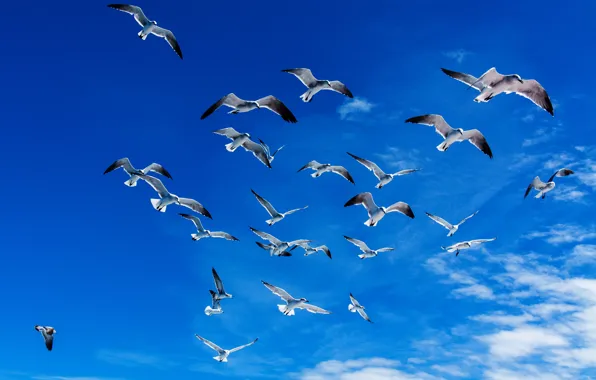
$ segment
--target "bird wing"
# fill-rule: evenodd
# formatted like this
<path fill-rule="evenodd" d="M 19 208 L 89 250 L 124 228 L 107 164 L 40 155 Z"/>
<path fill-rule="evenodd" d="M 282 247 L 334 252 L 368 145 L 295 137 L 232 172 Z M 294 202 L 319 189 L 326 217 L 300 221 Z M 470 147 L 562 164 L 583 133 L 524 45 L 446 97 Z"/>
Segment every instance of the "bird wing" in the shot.
<path fill-rule="evenodd" d="M 318 170 L 316 169 L 322 165 L 317 161 L 316 160 L 312 160 L 299 169 L 298 172 L 299 172 L 305 169 L 310 168 L 314 170 Z"/>
<path fill-rule="evenodd" d="M 150 32 L 158 37 L 165 38 L 168 43 L 171 47 L 182 60 L 183 57 L 182 52 L 180 47 L 174 35 L 170 30 L 156 26 Z"/>
<path fill-rule="evenodd" d="M 231 139 L 233 139 L 241 135 L 241 133 L 240 133 L 233 128 L 232 127 L 228 127 L 226 128 L 225 128 L 213 131 L 213 133 L 220 135 L 225 136 Z"/>
<path fill-rule="evenodd" d="M 223 238 L 227 240 L 236 241 L 240 240 L 230 234 L 222 231 L 213 231 L 215 232 L 210 232 L 210 236 L 216 238 Z"/>
<path fill-rule="evenodd" d="M 232 353 L 240 350 L 252 345 L 256 342 L 258 341 L 258 337 L 251 342 L 247 344 L 233 348 L 229 350 L 229 353 Z"/>
<path fill-rule="evenodd" d="M 43 335 L 46 347 L 49 351 L 51 351 L 53 347 L 53 342 L 54 338 L 53 335 L 49 335 L 44 329 L 42 332 L 42 336 Z"/>
<path fill-rule="evenodd" d="M 453 129 L 445 120 L 441 115 L 435 114 L 428 114 L 410 118 L 405 121 L 407 123 L 413 123 L 431 126 L 433 126 L 438 134 L 439 134 L 445 139 L 447 136 Z"/>
<path fill-rule="evenodd" d="M 266 166 L 271 169 L 271 164 L 268 156 L 266 151 L 262 145 L 258 144 L 248 138 L 242 145 L 245 150 L 252 152 L 255 157 Z"/>
<path fill-rule="evenodd" d="M 210 341 L 196 334 L 195 333 L 195 337 L 204 343 L 209 347 L 218 352 L 218 353 L 222 353 L 226 351 L 222 349 L 222 348 Z"/>
<path fill-rule="evenodd" d="M 181 206 L 184 206 L 191 209 L 196 212 L 201 214 L 211 219 L 212 219 L 212 217 L 208 210 L 200 203 L 194 199 L 186 198 L 179 197 L 178 200 Z"/>
<path fill-rule="evenodd" d="M 566 168 L 563 168 L 558 170 L 549 178 L 550 179 L 546 182 L 551 182 L 556 177 L 563 177 L 568 176 L 575 173 L 574 172 L 574 171 L 570 169 Z"/>
<path fill-rule="evenodd" d="M 476 129 L 464 131 L 461 137 L 462 140 L 467 140 L 476 147 L 492 159 L 493 155 L 489 145 L 483 135 L 480 131 Z"/>
<path fill-rule="evenodd" d="M 268 233 L 255 229 L 252 227 L 250 227 L 251 231 L 263 239 L 269 241 L 273 244 L 277 246 L 282 244 L 282 241 L 281 241 L 272 235 Z"/>
<path fill-rule="evenodd" d="M 214 268 L 212 268 L 212 273 L 214 280 L 215 285 L 219 294 L 223 294 L 226 293 L 224 289 L 223 283 L 221 280 L 221 279 L 218 274 Z"/>
<path fill-rule="evenodd" d="M 179 213 L 180 216 L 184 218 L 192 221 L 196 227 L 198 231 L 204 231 L 204 228 L 199 218 L 193 215 L 191 215 L 183 213 Z"/>
<path fill-rule="evenodd" d="M 357 311 L 362 318 L 371 323 L 373 323 L 368 316 L 365 311 L 366 310 L 361 309 L 357 309 Z"/>
<path fill-rule="evenodd" d="M 464 73 L 457 72 L 450 70 L 442 68 L 441 70 L 446 74 L 454 79 L 466 84 L 475 89 L 481 91 L 487 86 L 491 87 L 498 82 L 503 79 L 503 75 L 499 74 L 494 67 L 485 72 L 479 79 L 471 75 Z"/>
<path fill-rule="evenodd" d="M 266 108 L 281 116 L 284 121 L 292 123 L 296 123 L 298 121 L 295 117 L 285 104 L 275 97 L 270 95 L 257 100 L 260 107 Z"/>
<path fill-rule="evenodd" d="M 322 251 L 331 259 L 332 259 L 332 255 L 329 248 L 325 245 L 323 245 L 313 248 L 318 251 Z"/>
<path fill-rule="evenodd" d="M 535 104 L 547 111 L 550 114 L 554 116 L 554 109 L 551 101 L 545 89 L 536 80 L 531 79 L 527 80 L 523 80 L 523 83 L 516 81 L 515 82 L 510 90 L 514 91 L 515 93 L 524 97 L 530 100 Z"/>
<path fill-rule="evenodd" d="M 213 290 L 209 290 L 210 293 L 212 298 L 212 309 L 218 309 L 222 306 L 220 306 L 220 302 L 221 300 L 217 298 L 217 292 L 216 294 Z"/>
<path fill-rule="evenodd" d="M 350 295 L 350 299 L 352 304 L 357 307 L 361 307 L 361 306 L 354 296 L 353 296 L 351 292 Z"/>
<path fill-rule="evenodd" d="M 442 218 L 438 216 L 425 212 L 427 216 L 433 220 L 437 223 L 441 225 L 450 231 L 453 227 L 454 226 Z"/>
<path fill-rule="evenodd" d="M 298 211 L 304 210 L 305 209 L 309 207 L 307 206 L 304 207 L 295 209 L 294 209 L 287 211 L 283 213 L 284 216 L 289 215 Z"/>
<path fill-rule="evenodd" d="M 263 285 L 267 287 L 272 293 L 278 296 L 284 300 L 284 301 L 288 302 L 294 299 L 291 295 L 284 290 L 278 287 L 272 285 L 264 281 L 262 281 Z"/>
<path fill-rule="evenodd" d="M 118 160 L 117 160 L 110 165 L 104 172 L 104 174 L 106 174 L 118 168 L 123 167 L 128 172 L 132 172 L 136 170 L 131 164 L 128 158 L 122 158 Z"/>
<path fill-rule="evenodd" d="M 492 238 L 488 239 L 477 239 L 469 241 L 468 243 L 472 245 L 481 244 L 486 242 L 490 242 L 496 240 L 496 238 Z"/>
<path fill-rule="evenodd" d="M 231 108 L 235 108 L 239 105 L 244 103 L 245 101 L 237 97 L 234 93 L 229 93 L 231 94 L 226 95 L 221 98 L 216 102 L 209 107 L 203 114 L 200 119 L 202 120 L 210 115 L 221 106 L 223 105 L 227 106 Z"/>
<path fill-rule="evenodd" d="M 483 74 L 478 78 L 478 82 L 479 82 L 485 87 L 493 87 L 505 77 L 502 74 L 498 73 L 495 67 L 492 67 Z"/>
<path fill-rule="evenodd" d="M 401 170 L 393 174 L 395 176 L 400 176 L 410 174 L 422 170 L 420 169 L 404 169 L 406 170 Z"/>
<path fill-rule="evenodd" d="M 313 75 L 310 69 L 306 68 L 296 68 L 292 69 L 285 69 L 281 71 L 284 72 L 292 74 L 298 78 L 306 87 L 310 87 L 315 84 L 316 84 L 317 80 Z"/>
<path fill-rule="evenodd" d="M 526 198 L 530 192 L 532 188 L 534 188 L 540 191 L 542 189 L 543 189 L 546 184 L 540 180 L 539 176 L 536 176 L 528 186 L 524 196 L 524 198 Z"/>
<path fill-rule="evenodd" d="M 361 204 L 364 206 L 368 213 L 369 217 L 372 215 L 372 211 L 378 208 L 370 192 L 363 192 L 353 197 L 344 204 L 344 207 Z"/>
<path fill-rule="evenodd" d="M 394 248 L 389 247 L 386 247 L 378 249 L 375 251 L 378 253 L 394 251 L 396 249 Z"/>
<path fill-rule="evenodd" d="M 168 171 L 161 165 L 157 163 L 152 163 L 143 169 L 143 172 L 146 174 L 152 171 L 160 174 L 170 179 L 172 179 L 172 177 Z"/>
<path fill-rule="evenodd" d="M 150 23 L 150 21 L 144 14 L 141 8 L 137 6 L 125 4 L 109 4 L 108 7 L 122 11 L 130 14 L 134 16 L 135 20 L 143 27 Z"/>
<path fill-rule="evenodd" d="M 312 240 L 304 239 L 298 239 L 296 240 L 295 240 L 287 242 L 288 246 L 302 246 L 311 242 L 312 242 Z"/>
<path fill-rule="evenodd" d="M 479 212 L 477 211 L 472 214 L 468 216 L 461 220 L 458 224 L 458 226 L 463 224 L 466 221 L 474 216 Z"/>
<path fill-rule="evenodd" d="M 252 189 L 251 190 L 251 191 L 255 196 L 259 202 L 267 211 L 272 217 L 278 214 L 278 213 L 275 209 L 271 204 L 270 202 L 269 202 L 258 194 Z"/>
<path fill-rule="evenodd" d="M 345 167 L 336 165 L 335 166 L 331 166 L 327 169 L 332 172 L 340 175 L 350 182 L 354 184 L 356 184 L 355 183 L 352 177 Z"/>
<path fill-rule="evenodd" d="M 141 180 L 142 179 L 152 187 L 159 195 L 162 198 L 169 195 L 168 191 L 163 184 L 159 179 L 148 175 L 140 176 Z"/>
<path fill-rule="evenodd" d="M 366 251 L 370 251 L 370 249 L 365 242 L 362 241 L 354 238 L 349 237 L 344 235 L 344 238 L 348 241 L 357 246 L 360 250 L 364 252 Z"/>
<path fill-rule="evenodd" d="M 348 97 L 349 98 L 353 98 L 353 94 L 351 92 L 342 82 L 338 81 L 330 81 L 331 88 L 330 89 L 334 91 L 342 94 Z"/>
<path fill-rule="evenodd" d="M 386 211 L 387 213 L 392 212 L 399 212 L 413 219 L 415 217 L 413 212 L 411 208 L 407 203 L 403 202 L 396 202 L 387 208 Z"/>
<path fill-rule="evenodd" d="M 371 161 L 362 158 L 347 152 L 347 154 L 348 154 L 368 169 L 368 170 L 373 172 L 376 177 L 380 180 L 382 177 L 386 175 L 384 171 L 380 169 L 378 165 Z"/>
<path fill-rule="evenodd" d="M 331 314 L 331 312 L 319 307 L 311 304 L 305 303 L 303 303 L 296 307 L 300 308 L 312 313 L 319 314 Z"/>

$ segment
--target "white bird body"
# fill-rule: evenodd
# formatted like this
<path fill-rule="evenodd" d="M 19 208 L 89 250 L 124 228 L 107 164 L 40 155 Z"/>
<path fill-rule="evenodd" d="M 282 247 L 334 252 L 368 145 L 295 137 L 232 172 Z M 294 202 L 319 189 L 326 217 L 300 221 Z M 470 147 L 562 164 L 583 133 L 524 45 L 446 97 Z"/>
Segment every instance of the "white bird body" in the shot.
<path fill-rule="evenodd" d="M 484 243 L 489 242 L 496 240 L 496 238 L 491 238 L 489 239 L 478 239 L 467 241 L 459 242 L 450 246 L 446 247 L 441 247 L 442 249 L 447 251 L 448 252 L 456 252 L 456 256 L 458 256 L 461 250 L 465 250 Z"/>
<path fill-rule="evenodd" d="M 271 203 L 262 197 L 258 194 L 251 188 L 251 191 L 255 197 L 256 197 L 260 204 L 264 207 L 271 217 L 271 218 L 265 221 L 270 226 L 280 221 L 286 217 L 286 216 L 309 207 L 307 206 L 300 208 L 290 210 L 283 213 L 278 212 L 272 205 Z"/>
<path fill-rule="evenodd" d="M 302 171 L 309 168 L 315 172 L 310 175 L 314 178 L 320 177 L 324 173 L 329 172 L 337 174 L 343 177 L 347 180 L 353 184 L 355 184 L 353 179 L 351 175 L 345 167 L 337 165 L 332 165 L 328 163 L 324 164 L 319 163 L 314 159 L 299 169 L 298 172 Z"/>
<path fill-rule="evenodd" d="M 461 225 L 469 219 L 476 215 L 479 212 L 477 211 L 472 214 L 461 220 L 458 224 L 454 225 L 448 222 L 444 219 L 438 216 L 426 212 L 427 216 L 434 221 L 448 230 L 449 232 L 447 236 L 450 237 L 454 235 L 458 230 Z"/>
<path fill-rule="evenodd" d="M 292 251 L 296 247 L 302 244 L 311 242 L 311 240 L 301 239 L 286 242 L 279 239 L 270 234 L 256 229 L 250 226 L 250 230 L 262 239 L 267 240 L 272 244 L 268 245 L 265 245 L 257 241 L 257 243 L 260 247 L 269 251 L 271 255 L 280 256 L 292 256 L 285 250 L 292 247 Z"/>
<path fill-rule="evenodd" d="M 56 331 L 53 327 L 49 326 L 44 326 L 36 325 L 35 330 L 39 331 L 44 339 L 44 341 L 45 345 L 48 351 L 52 351 L 53 347 L 54 333 L 55 335 Z"/>
<path fill-rule="evenodd" d="M 371 323 L 373 323 L 368 316 L 365 311 L 365 307 L 360 304 L 350 292 L 350 298 L 351 302 L 348 306 L 348 310 L 353 313 L 358 313 L 362 318 Z"/>
<path fill-rule="evenodd" d="M 338 81 L 319 80 L 314 77 L 310 69 L 306 68 L 296 68 L 294 69 L 285 69 L 281 72 L 291 73 L 296 77 L 309 89 L 299 97 L 304 101 L 302 102 L 311 102 L 314 95 L 323 90 L 329 90 L 337 92 L 353 99 L 353 95 L 347 87 L 342 83 Z"/>
<path fill-rule="evenodd" d="M 362 205 L 367 211 L 369 218 L 364 223 L 366 226 L 373 227 L 388 213 L 393 212 L 399 212 L 411 218 L 414 218 L 414 214 L 409 205 L 403 202 L 397 202 L 388 207 L 381 207 L 377 206 L 370 192 L 364 192 L 353 197 L 344 204 L 344 208 L 355 205 Z"/>
<path fill-rule="evenodd" d="M 218 298 L 218 293 L 214 292 L 213 290 L 209 290 L 212 300 L 212 304 L 211 306 L 207 306 L 204 311 L 207 316 L 221 314 L 224 312 L 220 304 L 221 299 Z"/>
<path fill-rule="evenodd" d="M 156 210 L 161 212 L 165 212 L 168 205 L 175 204 L 189 208 L 211 219 L 211 215 L 200 203 L 193 199 L 187 198 L 183 198 L 169 192 L 168 191 L 160 180 L 154 177 L 147 175 L 143 175 L 139 177 L 150 185 L 159 195 L 161 199 L 150 199 L 151 203 Z"/>
<path fill-rule="evenodd" d="M 212 268 L 212 273 L 214 280 L 214 281 L 216 288 L 216 292 L 212 292 L 212 299 L 217 300 L 229 299 L 233 298 L 233 296 L 225 291 L 223 284 L 218 274 L 214 268 Z"/>
<path fill-rule="evenodd" d="M 345 239 L 358 247 L 363 253 L 358 255 L 359 259 L 364 259 L 376 257 L 378 253 L 385 252 L 389 252 L 394 250 L 394 248 L 388 247 L 381 248 L 376 250 L 369 248 L 367 244 L 360 240 L 343 235 Z"/>
<path fill-rule="evenodd" d="M 184 218 L 193 222 L 197 230 L 197 233 L 191 234 L 192 240 L 197 241 L 204 238 L 222 238 L 233 241 L 238 241 L 237 238 L 225 232 L 221 231 L 211 231 L 204 228 L 199 218 L 193 215 L 181 213 L 179 215 Z"/>
<path fill-rule="evenodd" d="M 319 314 L 331 314 L 331 312 L 323 309 L 319 307 L 308 303 L 309 302 L 306 298 L 301 298 L 297 299 L 293 297 L 283 289 L 272 285 L 262 280 L 263 285 L 268 288 L 271 292 L 279 297 L 287 303 L 277 305 L 279 311 L 283 313 L 284 315 L 291 316 L 295 315 L 294 309 L 303 309 L 312 313 Z"/>
<path fill-rule="evenodd" d="M 219 354 L 212 358 L 219 362 L 227 362 L 230 354 L 238 351 L 252 345 L 253 344 L 258 341 L 258 338 L 249 343 L 229 350 L 223 349 L 214 343 L 195 334 L 195 337 L 217 352 Z"/>
<path fill-rule="evenodd" d="M 533 180 L 528 186 L 524 196 L 525 199 L 530 192 L 532 188 L 536 189 L 538 192 L 535 197 L 544 199 L 546 196 L 546 194 L 554 189 L 556 185 L 554 181 L 554 177 L 565 177 L 575 173 L 573 170 L 567 168 L 563 168 L 558 170 L 549 178 L 547 182 L 544 182 L 540 180 L 539 176 L 536 176 Z"/>
<path fill-rule="evenodd" d="M 245 113 L 257 109 L 267 109 L 281 116 L 284 121 L 291 123 L 296 123 L 297 119 L 295 117 L 285 104 L 275 97 L 271 95 L 262 98 L 255 101 L 251 100 L 245 100 L 240 98 L 233 93 L 229 93 L 221 98 L 213 104 L 205 111 L 201 117 L 201 120 L 205 119 L 221 106 L 225 106 L 233 109 L 227 113 L 232 114 Z"/>
<path fill-rule="evenodd" d="M 165 176 L 170 179 L 172 179 L 172 177 L 168 171 L 161 165 L 156 163 L 152 163 L 143 169 L 136 169 L 131 163 L 129 159 L 126 157 L 117 160 L 113 163 L 104 171 L 104 175 L 116 169 L 121 168 L 128 174 L 130 178 L 123 183 L 129 187 L 133 187 L 137 186 L 137 182 L 140 178 L 142 176 L 149 174 L 149 172 L 155 172 Z"/>

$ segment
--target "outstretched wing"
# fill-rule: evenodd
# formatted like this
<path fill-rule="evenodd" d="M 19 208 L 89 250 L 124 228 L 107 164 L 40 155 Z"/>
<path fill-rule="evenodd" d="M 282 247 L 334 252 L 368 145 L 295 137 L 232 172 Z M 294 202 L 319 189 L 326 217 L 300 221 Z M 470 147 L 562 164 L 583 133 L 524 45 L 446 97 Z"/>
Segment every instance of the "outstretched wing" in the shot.
<path fill-rule="evenodd" d="M 270 202 L 263 198 L 252 189 L 251 190 L 251 191 L 255 196 L 259 202 L 267 211 L 272 217 L 278 214 L 278 213 L 275 209 L 271 204 Z"/>
<path fill-rule="evenodd" d="M 550 99 L 545 89 L 536 80 L 531 79 L 527 80 L 523 80 L 523 83 L 516 81 L 511 89 L 517 94 L 522 96 L 530 100 L 553 116 L 554 116 L 554 108 Z"/>
<path fill-rule="evenodd" d="M 144 14 L 141 8 L 137 6 L 125 4 L 108 4 L 108 7 L 122 11 L 133 15 L 138 24 L 144 27 L 150 23 L 150 21 Z"/>
<path fill-rule="evenodd" d="M 427 216 L 437 223 L 441 225 L 445 228 L 449 230 L 450 230 L 454 227 L 451 224 L 442 218 L 438 216 L 425 212 Z"/>
<path fill-rule="evenodd" d="M 411 208 L 407 203 L 403 202 L 396 202 L 387 208 L 386 211 L 387 213 L 392 212 L 398 212 L 403 214 L 413 219 L 415 217 L 413 212 Z"/>
<path fill-rule="evenodd" d="M 110 165 L 104 172 L 104 175 L 118 168 L 122 167 L 128 172 L 132 172 L 136 170 L 131 164 L 128 158 L 122 158 L 118 160 L 117 160 Z"/>
<path fill-rule="evenodd" d="M 186 207 L 211 219 L 212 219 L 212 217 L 208 210 L 200 203 L 194 199 L 186 198 L 179 197 L 178 200 L 181 206 L 182 206 Z"/>
<path fill-rule="evenodd" d="M 200 119 L 202 120 L 210 115 L 221 106 L 223 105 L 227 106 L 231 108 L 235 108 L 241 104 L 243 104 L 245 101 L 237 97 L 233 92 L 221 98 L 216 102 L 209 107 L 203 114 Z"/>
<path fill-rule="evenodd" d="M 422 170 L 417 168 L 418 169 L 407 169 L 401 170 L 393 174 L 395 176 L 400 176 L 410 174 Z"/>
<path fill-rule="evenodd" d="M 219 353 L 226 352 L 222 348 L 210 341 L 196 334 L 195 333 L 195 337 L 204 343 L 209 347 L 218 352 Z"/>
<path fill-rule="evenodd" d="M 272 293 L 278 296 L 287 302 L 293 300 L 294 298 L 288 293 L 284 290 L 275 286 L 272 285 L 264 281 L 262 281 L 263 285 L 267 287 Z"/>
<path fill-rule="evenodd" d="M 310 168 L 316 170 L 317 170 L 317 168 L 321 166 L 321 164 L 315 160 L 312 160 L 299 169 L 297 172 L 299 172 L 305 169 Z"/>
<path fill-rule="evenodd" d="M 368 169 L 368 170 L 373 172 L 376 177 L 380 180 L 382 177 L 386 175 L 384 171 L 380 169 L 378 165 L 373 162 L 357 156 L 347 152 L 347 154 L 354 158 L 356 160 Z"/>
<path fill-rule="evenodd" d="M 497 72 L 494 67 L 485 72 L 479 79 L 471 75 L 464 73 L 457 72 L 442 68 L 441 70 L 446 74 L 454 79 L 466 84 L 475 89 L 481 92 L 486 86 L 491 87 L 503 79 L 503 75 Z"/>
<path fill-rule="evenodd" d="M 493 241 L 497 239 L 495 238 L 492 238 L 488 239 L 478 239 L 472 240 L 468 242 L 469 244 L 474 245 L 480 244 Z"/>
<path fill-rule="evenodd" d="M 551 182 L 556 177 L 563 177 L 568 176 L 575 173 L 574 172 L 574 171 L 570 169 L 566 168 L 563 168 L 558 170 L 549 178 L 550 179 L 546 182 Z"/>
<path fill-rule="evenodd" d="M 234 241 L 238 241 L 239 239 L 235 237 L 228 233 L 221 231 L 213 231 L 215 232 L 210 232 L 210 236 L 214 238 L 223 238 L 227 240 Z"/>
<path fill-rule="evenodd" d="M 198 231 L 204 231 L 204 228 L 199 218 L 193 215 L 191 215 L 183 213 L 179 213 L 180 216 L 184 218 L 192 221 L 196 227 Z"/>
<path fill-rule="evenodd" d="M 256 100 L 260 107 L 266 108 L 281 116 L 284 121 L 292 123 L 296 123 L 297 119 L 296 118 L 285 104 L 275 97 L 271 95 Z"/>
<path fill-rule="evenodd" d="M 169 195 L 169 193 L 161 181 L 157 178 L 147 175 L 143 175 L 145 176 L 140 176 L 140 178 L 150 185 L 159 195 L 162 198 Z"/>
<path fill-rule="evenodd" d="M 351 292 L 350 295 L 350 299 L 352 304 L 357 307 L 361 307 L 361 305 L 359 303 L 352 294 Z"/>
<path fill-rule="evenodd" d="M 258 144 L 248 138 L 242 145 L 242 146 L 246 151 L 250 151 L 259 161 L 269 168 L 271 168 L 271 164 L 266 149 L 260 144 Z"/>
<path fill-rule="evenodd" d="M 368 212 L 369 218 L 372 214 L 372 210 L 373 211 L 378 208 L 374 201 L 371 192 L 363 192 L 353 197 L 344 204 L 344 207 L 348 207 L 350 206 L 362 204 Z"/>
<path fill-rule="evenodd" d="M 528 186 L 525 193 L 524 198 L 526 198 L 530 192 L 532 188 L 534 188 L 540 191 L 545 185 L 545 183 L 540 180 L 539 176 L 536 176 Z"/>
<path fill-rule="evenodd" d="M 313 248 L 318 251 L 323 251 L 326 255 L 327 256 L 331 259 L 332 259 L 332 255 L 329 248 L 325 245 L 323 245 Z"/>
<path fill-rule="evenodd" d="M 305 303 L 303 303 L 296 307 L 300 308 L 312 313 L 319 314 L 331 314 L 331 312 L 320 307 L 311 304 Z"/>
<path fill-rule="evenodd" d="M 227 137 L 231 139 L 233 139 L 241 135 L 241 133 L 240 133 L 233 128 L 232 127 L 229 127 L 225 128 L 213 131 L 213 133 Z"/>
<path fill-rule="evenodd" d="M 234 348 L 229 350 L 229 353 L 232 353 L 240 350 L 252 345 L 256 342 L 258 341 L 258 337 L 251 342 L 247 344 L 240 346 Z"/>
<path fill-rule="evenodd" d="M 468 130 L 463 132 L 461 139 L 467 140 L 481 151 L 487 155 L 492 159 L 493 155 L 489 145 L 483 135 L 480 131 L 476 129 L 471 129 L 473 130 Z"/>
<path fill-rule="evenodd" d="M 344 238 L 348 241 L 357 246 L 362 252 L 370 251 L 370 249 L 365 242 L 362 241 L 354 238 L 349 237 L 344 235 Z"/>
<path fill-rule="evenodd" d="M 306 68 L 296 68 L 292 69 L 285 69 L 281 71 L 284 72 L 292 74 L 298 78 L 306 87 L 310 87 L 316 84 L 317 80 L 313 75 L 310 69 Z"/>
<path fill-rule="evenodd" d="M 358 309 L 357 311 L 362 318 L 371 323 L 373 323 L 368 316 L 365 311 L 366 310 L 361 309 Z"/>
<path fill-rule="evenodd" d="M 306 206 L 299 208 L 290 210 L 283 213 L 284 217 L 285 216 L 289 215 L 298 211 L 299 211 L 303 210 L 309 207 L 307 206 Z"/>
<path fill-rule="evenodd" d="M 219 294 L 224 294 L 226 293 L 224 289 L 223 283 L 221 280 L 221 279 L 218 274 L 214 268 L 212 268 L 212 273 L 214 280 L 215 285 Z"/>
<path fill-rule="evenodd" d="M 479 211 L 477 211 L 472 214 L 468 216 L 461 220 L 458 224 L 458 226 L 463 224 L 466 221 L 471 218 L 475 216 Z"/>
<path fill-rule="evenodd" d="M 152 163 L 143 169 L 143 172 L 146 174 L 150 172 L 155 172 L 165 176 L 166 177 L 170 179 L 173 179 L 169 172 L 161 165 L 157 163 Z"/>
<path fill-rule="evenodd" d="M 171 47 L 182 60 L 183 58 L 182 51 L 174 35 L 170 30 L 156 26 L 151 30 L 151 33 L 157 36 L 165 39 Z"/>
<path fill-rule="evenodd" d="M 445 120 L 441 115 L 435 114 L 428 114 L 409 118 L 404 122 L 408 123 L 412 123 L 433 126 L 438 134 L 439 134 L 445 139 L 447 136 L 453 129 Z"/>
<path fill-rule="evenodd" d="M 342 166 L 335 165 L 329 167 L 328 170 L 332 172 L 340 175 L 353 184 L 355 184 L 355 183 L 352 177 L 346 168 Z"/>
<path fill-rule="evenodd" d="M 250 226 L 250 230 L 262 239 L 270 241 L 273 244 L 277 246 L 282 244 L 282 241 L 281 241 L 272 235 L 268 233 L 258 230 Z"/>
<path fill-rule="evenodd" d="M 331 88 L 330 89 L 334 91 L 342 94 L 348 97 L 349 98 L 353 98 L 353 95 L 349 89 L 342 82 L 338 81 L 330 81 Z"/>

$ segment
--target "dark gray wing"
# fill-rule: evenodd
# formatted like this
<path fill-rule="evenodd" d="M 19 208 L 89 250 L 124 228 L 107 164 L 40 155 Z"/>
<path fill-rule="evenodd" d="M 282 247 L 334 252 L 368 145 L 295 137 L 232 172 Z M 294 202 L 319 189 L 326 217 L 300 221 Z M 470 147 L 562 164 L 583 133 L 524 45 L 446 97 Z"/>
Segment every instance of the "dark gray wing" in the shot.
<path fill-rule="evenodd" d="M 338 81 L 330 81 L 331 89 L 348 97 L 349 98 L 353 98 L 353 94 L 351 92 L 342 82 Z"/>
<path fill-rule="evenodd" d="M 202 120 L 210 115 L 221 106 L 225 105 L 232 108 L 236 108 L 239 105 L 244 103 L 245 101 L 237 97 L 233 92 L 221 98 L 207 109 L 203 114 L 200 119 Z"/>
<path fill-rule="evenodd" d="M 296 68 L 292 69 L 285 69 L 281 71 L 284 72 L 292 74 L 298 78 L 306 87 L 310 87 L 315 85 L 317 81 L 317 80 L 313 75 L 310 69 L 306 68 Z"/>
<path fill-rule="evenodd" d="M 256 100 L 260 107 L 266 108 L 281 116 L 284 121 L 291 123 L 296 123 L 297 119 L 296 118 L 285 104 L 275 97 L 271 95 Z"/>
<path fill-rule="evenodd" d="M 550 99 L 545 89 L 535 80 L 532 79 L 528 80 L 523 80 L 523 83 L 518 82 L 516 81 L 514 85 L 511 89 L 517 94 L 522 96 L 530 100 L 553 116 L 554 116 L 554 108 Z"/>
<path fill-rule="evenodd" d="M 438 134 L 439 134 L 445 139 L 447 136 L 453 129 L 445 120 L 441 115 L 435 114 L 428 114 L 410 118 L 405 121 L 407 123 L 413 123 L 431 126 L 433 126 Z"/>
<path fill-rule="evenodd" d="M 122 11 L 130 14 L 134 16 L 135 20 L 143 27 L 149 24 L 150 20 L 145 16 L 141 8 L 137 6 L 125 4 L 108 4 L 108 7 Z"/>
<path fill-rule="evenodd" d="M 575 173 L 574 172 L 574 171 L 570 169 L 566 168 L 563 168 L 558 170 L 549 178 L 550 179 L 546 182 L 551 182 L 556 177 L 563 177 L 568 176 Z"/>
<path fill-rule="evenodd" d="M 476 129 L 464 131 L 461 138 L 467 140 L 492 159 L 493 155 L 491 149 L 482 133 Z"/>
<path fill-rule="evenodd" d="M 118 168 L 123 167 L 128 172 L 132 172 L 136 170 L 131 164 L 128 158 L 125 157 L 118 160 L 117 160 L 108 167 L 104 172 L 104 174 L 106 174 Z"/>
<path fill-rule="evenodd" d="M 156 26 L 156 27 L 151 30 L 151 33 L 157 36 L 165 39 L 171 47 L 182 60 L 183 58 L 182 51 L 174 35 L 170 30 Z"/>

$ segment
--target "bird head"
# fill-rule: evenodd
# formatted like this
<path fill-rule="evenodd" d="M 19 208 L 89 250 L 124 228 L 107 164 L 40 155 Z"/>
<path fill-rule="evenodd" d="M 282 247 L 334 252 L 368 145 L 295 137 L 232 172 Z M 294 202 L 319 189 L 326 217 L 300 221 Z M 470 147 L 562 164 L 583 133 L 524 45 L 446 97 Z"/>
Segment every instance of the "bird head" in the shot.
<path fill-rule="evenodd" d="M 512 75 L 513 78 L 521 83 L 525 83 L 524 82 L 520 76 L 521 75 L 515 74 Z"/>
<path fill-rule="evenodd" d="M 331 86 L 331 82 L 329 80 L 325 80 L 325 82 L 330 88 Z"/>
<path fill-rule="evenodd" d="M 152 21 L 153 24 L 156 25 L 157 25 L 157 22 L 156 21 Z"/>
<path fill-rule="evenodd" d="M 459 133 L 463 135 L 464 131 L 462 128 L 458 128 L 457 131 L 459 131 Z"/>
<path fill-rule="evenodd" d="M 300 298 L 300 301 L 307 303 L 310 302 L 305 298 Z"/>
<path fill-rule="evenodd" d="M 260 106 L 258 102 L 256 101 L 251 102 L 257 107 L 255 108 L 260 108 Z"/>

